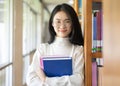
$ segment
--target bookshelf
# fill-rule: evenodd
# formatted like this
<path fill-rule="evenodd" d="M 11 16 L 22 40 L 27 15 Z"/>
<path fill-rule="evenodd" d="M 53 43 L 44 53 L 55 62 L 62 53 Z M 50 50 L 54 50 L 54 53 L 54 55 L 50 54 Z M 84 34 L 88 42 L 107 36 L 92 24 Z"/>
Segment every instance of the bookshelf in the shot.
<path fill-rule="evenodd" d="M 84 50 L 85 64 L 85 86 L 92 86 L 92 58 L 102 58 L 102 53 L 100 52 L 94 52 L 93 54 L 92 49 L 92 9 L 93 11 L 92 7 L 92 3 L 95 2 L 102 2 L 102 0 L 82 0 L 82 13 L 83 11 L 82 16 L 82 21 L 80 22 L 84 23 L 82 25 L 84 26 L 82 26 L 84 30 Z M 78 8 L 76 11 L 76 7 L 79 7 L 80 6 L 76 6 L 78 5 L 78 1 L 80 0 L 75 0 L 74 4 L 76 4 L 74 5 L 76 12 L 78 12 Z"/>

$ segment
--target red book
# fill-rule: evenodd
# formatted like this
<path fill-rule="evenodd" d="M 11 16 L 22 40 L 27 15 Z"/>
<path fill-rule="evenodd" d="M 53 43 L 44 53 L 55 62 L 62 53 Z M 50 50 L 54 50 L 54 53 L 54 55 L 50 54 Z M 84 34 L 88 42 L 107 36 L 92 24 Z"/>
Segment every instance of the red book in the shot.
<path fill-rule="evenodd" d="M 101 11 L 99 11 L 96 13 L 97 23 L 97 51 L 101 52 L 101 48 L 102 48 L 101 44 L 102 40 L 102 23 L 101 19 L 102 19 L 101 15 Z"/>

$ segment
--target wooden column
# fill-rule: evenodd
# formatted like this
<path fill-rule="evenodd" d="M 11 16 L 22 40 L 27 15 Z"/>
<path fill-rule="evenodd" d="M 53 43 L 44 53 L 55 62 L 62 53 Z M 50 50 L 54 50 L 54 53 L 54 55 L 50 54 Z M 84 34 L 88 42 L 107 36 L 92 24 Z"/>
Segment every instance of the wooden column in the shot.
<path fill-rule="evenodd" d="M 23 17 L 22 15 L 23 15 L 22 9 L 23 10 L 22 6 L 23 4 L 23 0 L 13 0 L 13 78 L 12 82 L 13 80 L 13 85 L 11 86 L 22 86 L 22 78 L 23 72 L 22 63 L 23 65 L 22 57 L 23 59 L 22 54 L 22 28 L 23 28 L 22 24 L 23 20 L 22 21 Z"/>
<path fill-rule="evenodd" d="M 91 57 L 92 43 L 92 0 L 83 0 L 83 7 L 84 11 L 83 9 L 84 21 L 84 50 L 85 64 L 85 86 L 92 86 L 92 64 Z"/>
<path fill-rule="evenodd" d="M 74 7 L 73 5 L 75 12 L 76 10 L 77 16 L 79 12 L 78 0 L 74 0 L 74 5 L 73 3 Z"/>

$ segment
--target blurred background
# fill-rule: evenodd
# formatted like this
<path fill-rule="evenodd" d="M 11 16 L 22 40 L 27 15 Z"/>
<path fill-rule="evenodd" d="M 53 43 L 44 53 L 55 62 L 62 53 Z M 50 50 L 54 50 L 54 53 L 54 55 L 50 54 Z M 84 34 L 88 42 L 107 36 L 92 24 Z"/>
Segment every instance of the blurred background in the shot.
<path fill-rule="evenodd" d="M 51 12 L 56 5 L 62 3 L 67 3 L 71 5 L 73 5 L 73 0 L 0 0 L 0 86 L 25 86 L 25 78 L 28 67 L 32 59 L 34 53 L 36 49 L 39 45 L 41 43 L 47 42 L 49 37 L 48 28 L 48 23 L 50 15 Z"/>

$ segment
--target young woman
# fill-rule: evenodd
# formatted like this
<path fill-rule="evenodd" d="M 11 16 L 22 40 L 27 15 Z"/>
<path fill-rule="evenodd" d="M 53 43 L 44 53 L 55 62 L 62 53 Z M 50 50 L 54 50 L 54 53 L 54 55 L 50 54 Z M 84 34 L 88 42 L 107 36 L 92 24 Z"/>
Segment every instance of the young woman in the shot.
<path fill-rule="evenodd" d="M 34 55 L 33 60 L 29 68 L 27 75 L 26 81 L 28 86 L 84 86 L 84 63 L 83 50 L 83 46 L 84 40 L 83 40 L 81 28 L 77 15 L 74 10 L 70 5 L 66 4 L 61 4 L 56 6 L 51 14 L 50 20 L 49 21 L 49 25 L 50 39 L 48 43 L 44 43 L 39 46 Z M 58 77 L 50 77 L 46 76 L 42 68 L 41 69 L 40 60 L 43 56 L 52 56 L 50 55 L 65 56 L 72 56 L 73 74 L 71 75 L 66 75 Z"/>

